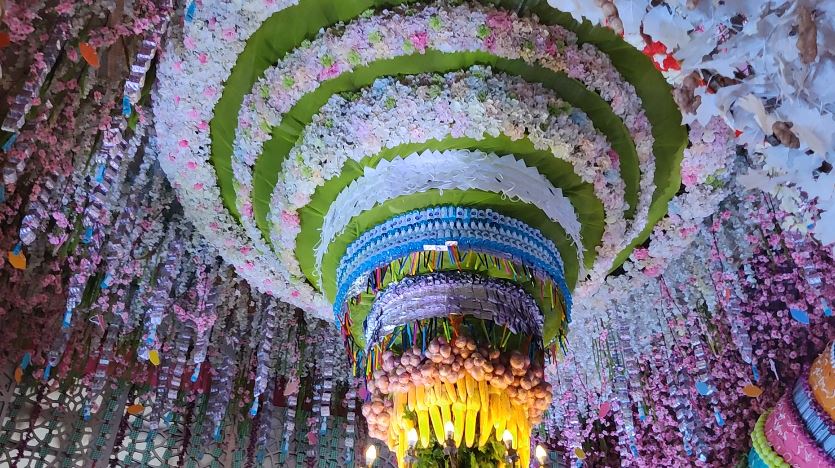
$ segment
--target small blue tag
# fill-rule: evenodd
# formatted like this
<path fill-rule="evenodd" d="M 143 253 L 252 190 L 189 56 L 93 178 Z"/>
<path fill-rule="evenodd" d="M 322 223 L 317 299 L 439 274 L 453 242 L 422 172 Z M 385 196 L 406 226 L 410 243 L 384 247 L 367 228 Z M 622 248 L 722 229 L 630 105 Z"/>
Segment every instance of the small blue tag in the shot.
<path fill-rule="evenodd" d="M 18 134 L 14 132 L 7 140 L 3 145 L 2 148 L 3 152 L 9 152 L 16 141 Z"/>
<path fill-rule="evenodd" d="M 93 233 L 93 228 L 91 227 L 86 227 L 84 235 L 82 241 L 84 244 L 88 244 L 92 241 Z"/>
<path fill-rule="evenodd" d="M 125 118 L 130 117 L 130 116 L 132 112 L 132 106 L 130 100 L 128 96 L 123 96 L 122 105 L 122 111 Z"/>
<path fill-rule="evenodd" d="M 196 11 L 196 6 L 197 6 L 195 1 L 191 1 L 187 7 L 185 13 L 185 22 L 188 23 L 192 22 L 194 20 L 194 16 Z"/>
<path fill-rule="evenodd" d="M 21 362 L 20 368 L 24 370 L 27 368 L 31 361 L 31 356 L 29 352 L 25 352 Z"/>
<path fill-rule="evenodd" d="M 791 309 L 790 312 L 792 318 L 797 321 L 805 325 L 809 325 L 810 322 L 808 314 L 804 311 L 799 309 Z"/>
<path fill-rule="evenodd" d="M 65 329 L 69 328 L 71 324 L 72 314 L 72 310 L 66 310 L 63 318 L 62 327 Z"/>

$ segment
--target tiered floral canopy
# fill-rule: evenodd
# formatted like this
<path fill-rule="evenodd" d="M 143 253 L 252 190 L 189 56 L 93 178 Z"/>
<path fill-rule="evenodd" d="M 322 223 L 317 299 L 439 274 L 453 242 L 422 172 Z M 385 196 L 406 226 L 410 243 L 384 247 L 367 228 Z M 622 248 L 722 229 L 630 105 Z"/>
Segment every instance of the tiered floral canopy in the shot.
<path fill-rule="evenodd" d="M 180 190 L 184 205 L 206 234 L 253 285 L 319 316 L 328 317 L 340 292 L 337 277 L 349 245 L 373 227 L 403 213 L 442 205 L 495 211 L 539 232 L 556 247 L 563 270 L 550 289 L 567 291 L 580 284 L 590 289 L 625 259 L 632 247 L 642 243 L 680 185 L 679 166 L 686 135 L 667 83 L 646 57 L 608 30 L 574 22 L 569 16 L 545 5 L 526 6 L 526 2 L 435 2 L 302 0 L 295 5 L 276 9 L 249 37 L 244 25 L 229 38 L 248 37 L 221 89 L 216 89 L 208 76 L 205 89 L 172 91 L 173 98 L 196 102 L 219 95 L 210 123 L 168 118 L 172 131 L 195 126 L 195 140 L 201 140 L 201 127 L 209 126 L 210 142 L 183 140 L 164 164 Z M 235 46 L 173 67 L 200 76 L 202 64 L 231 63 Z M 565 327 L 564 313 L 545 314 L 546 341 L 557 337 Z M 361 323 L 370 303 L 355 297 L 354 324 Z M 460 268 L 450 253 L 444 268 Z M 163 81 L 164 86 L 178 87 L 174 79 Z M 383 284 L 399 276 L 391 273 Z"/>

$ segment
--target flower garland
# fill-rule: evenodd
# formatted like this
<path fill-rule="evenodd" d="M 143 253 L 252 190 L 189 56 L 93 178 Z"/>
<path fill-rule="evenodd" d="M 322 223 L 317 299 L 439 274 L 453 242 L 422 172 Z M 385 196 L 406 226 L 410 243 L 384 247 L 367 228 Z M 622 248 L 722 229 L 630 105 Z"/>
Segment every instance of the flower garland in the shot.
<path fill-rule="evenodd" d="M 271 137 L 264 129 L 278 125 L 283 115 L 304 95 L 318 88 L 321 83 L 360 66 L 377 61 L 428 50 L 454 51 L 485 51 L 503 58 L 518 59 L 556 71 L 564 72 L 597 92 L 612 105 L 612 110 L 623 119 L 636 145 L 642 170 L 638 208 L 636 219 L 642 230 L 653 191 L 654 160 L 652 154 L 653 138 L 639 99 L 631 85 L 625 82 L 606 56 L 590 45 L 577 46 L 574 35 L 560 27 L 540 25 L 530 18 L 520 18 L 495 10 L 464 4 L 456 7 L 428 6 L 412 15 L 403 15 L 396 11 L 360 19 L 347 25 L 338 35 L 329 31 L 306 47 L 297 49 L 267 71 L 244 100 L 239 119 L 240 124 L 234 148 L 233 163 L 243 224 L 250 223 L 249 232 L 255 227 L 247 216 L 252 180 L 251 171 L 264 142 Z"/>
<path fill-rule="evenodd" d="M 444 75 L 419 75 L 407 78 L 404 83 L 391 78 L 378 79 L 372 87 L 364 89 L 358 98 L 350 101 L 335 95 L 314 118 L 284 162 L 282 172 L 271 199 L 271 239 L 280 259 L 293 271 L 299 268 L 292 254 L 300 227 L 296 221 L 298 209 L 306 205 L 314 191 L 339 173 L 347 160 L 361 161 L 387 147 L 464 136 L 481 140 L 485 135 L 508 135 L 511 139 L 529 138 L 536 148 L 549 150 L 558 158 L 570 162 L 581 179 L 595 186 L 595 192 L 604 205 L 607 226 L 602 245 L 598 249 L 602 270 L 607 270 L 615 256 L 625 245 L 625 219 L 624 183 L 620 176 L 618 158 L 601 135 L 597 133 L 585 114 L 569 107 L 550 90 L 482 67 L 474 67 L 465 72 L 455 72 Z"/>
<path fill-rule="evenodd" d="M 322 302 L 295 277 L 288 283 L 280 279 L 288 277 L 263 262 L 268 252 L 262 242 L 245 242 L 240 229 L 221 206 L 215 178 L 207 164 L 206 125 L 211 112 L 206 108 L 216 102 L 218 86 L 226 71 L 206 73 L 199 61 L 168 61 L 161 72 L 168 83 L 181 82 L 181 70 L 186 71 L 186 66 L 201 81 L 198 87 L 206 96 L 181 96 L 174 88 L 166 87 L 160 93 L 165 115 L 157 123 L 166 136 L 163 146 L 165 170 L 176 178 L 190 180 L 190 184 L 178 184 L 177 188 L 190 216 L 197 220 L 211 219 L 210 223 L 196 222 L 214 245 L 218 245 L 224 257 L 257 287 L 274 292 L 293 303 L 315 311 L 322 311 Z M 428 7 L 414 16 L 390 15 L 398 22 L 397 27 L 381 29 L 380 34 L 397 34 L 405 30 L 406 25 L 425 28 L 434 15 L 444 26 L 441 31 L 468 31 L 466 50 L 485 50 L 511 58 L 537 58 L 543 66 L 562 71 L 600 92 L 603 97 L 613 103 L 613 111 L 622 117 L 638 147 L 639 162 L 652 164 L 652 138 L 647 121 L 640 109 L 640 102 L 629 84 L 622 81 L 605 56 L 589 45 L 579 47 L 573 44 L 573 35 L 559 28 L 538 25 L 528 18 L 517 19 L 498 12 L 490 16 L 490 10 L 461 5 L 457 7 Z M 292 95 L 315 85 L 310 78 L 323 70 L 319 56 L 304 63 L 316 68 L 314 75 L 300 73 L 309 68 L 292 66 L 293 74 L 300 79 L 291 87 Z M 652 183 L 653 165 L 648 172 L 642 175 L 641 192 L 637 219 L 641 220 L 653 191 Z M 451 45 L 443 33 L 430 28 L 427 32 L 427 46 L 437 44 L 441 50 Z M 211 43 L 213 35 L 217 34 L 201 27 L 199 41 L 189 35 L 185 45 L 195 50 L 204 40 Z M 360 19 L 345 28 L 347 33 L 357 24 L 376 28 L 381 18 Z M 288 59 L 304 53 L 311 58 L 318 47 L 299 48 L 282 62 L 283 67 L 290 63 Z M 336 70 L 348 63 L 347 58 L 334 55 L 334 60 L 327 68 Z M 379 52 L 386 55 L 388 47 L 359 47 L 361 51 L 374 55 Z M 485 25 L 488 19 L 496 26 L 485 29 L 488 34 L 484 39 L 478 37 L 479 24 Z M 560 53 L 559 47 L 564 47 L 566 63 L 557 63 L 552 55 Z M 241 33 L 231 34 L 228 49 L 236 49 L 237 40 Z M 265 78 L 264 82 L 283 90 L 283 81 Z M 244 161 L 251 162 L 249 157 L 235 157 L 236 168 Z M 352 48 L 335 48 L 322 56 L 343 50 L 347 54 Z M 184 112 L 195 115 L 186 119 L 172 118 Z M 536 40 L 545 36 L 547 30 L 555 42 Z M 251 153 L 246 145 L 235 154 Z M 225 70 L 231 63 L 221 60 L 220 67 Z M 198 60 L 201 55 L 197 52 L 188 55 Z M 280 101 L 280 108 L 284 109 L 289 101 Z M 529 43 L 535 45 L 533 50 L 523 47 Z M 249 31 L 252 25 L 248 23 L 242 30 Z M 246 194 L 240 193 L 238 199 L 247 199 Z M 342 34 L 343 38 L 355 37 L 351 34 Z M 486 42 L 494 50 L 484 49 Z M 244 217 L 242 223 L 252 223 Z M 247 103 L 257 98 L 254 94 Z"/>
<path fill-rule="evenodd" d="M 299 0 L 278 0 L 264 5 L 248 1 L 242 9 L 229 4 L 193 7 L 180 36 L 166 43 L 166 50 L 157 72 L 159 86 L 156 91 L 154 122 L 159 134 L 160 164 L 172 180 L 189 181 L 172 183 L 187 214 L 210 244 L 216 246 L 225 260 L 235 267 L 236 271 L 259 290 L 277 293 L 285 301 L 309 311 L 315 316 L 328 317 L 330 308 L 323 298 L 314 295 L 312 290 L 296 288 L 284 279 L 285 275 L 270 268 L 262 258 L 266 250 L 254 249 L 239 225 L 222 205 L 215 172 L 209 161 L 210 138 L 209 125 L 224 82 L 244 47 L 246 41 L 270 15 L 296 4 Z"/>

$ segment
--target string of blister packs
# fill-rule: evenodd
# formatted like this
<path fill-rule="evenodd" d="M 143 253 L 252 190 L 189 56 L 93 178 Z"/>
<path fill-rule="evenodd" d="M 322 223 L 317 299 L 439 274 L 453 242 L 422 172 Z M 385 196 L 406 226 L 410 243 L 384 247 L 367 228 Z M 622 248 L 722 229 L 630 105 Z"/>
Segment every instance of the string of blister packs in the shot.
<path fill-rule="evenodd" d="M 263 391 L 256 396 L 260 399 L 260 407 L 253 416 L 256 427 L 255 440 L 256 456 L 258 460 L 262 461 L 270 444 L 278 444 L 274 439 L 276 435 L 273 426 L 273 413 L 275 409 L 274 399 L 275 393 L 278 388 L 277 381 L 279 375 L 283 375 L 286 371 L 283 346 L 291 340 L 293 324 L 290 318 L 294 311 L 286 304 L 281 303 L 271 298 L 267 298 L 268 304 L 263 313 L 267 318 L 271 317 L 273 324 L 260 327 L 265 329 L 265 334 L 261 339 L 258 354 L 258 367 L 256 371 L 256 380 L 253 393 L 263 384 Z"/>
<path fill-rule="evenodd" d="M 248 309 L 248 295 L 242 294 L 228 296 L 223 307 L 218 307 L 219 313 L 216 323 L 223 324 L 228 324 L 225 332 L 213 336 L 214 340 L 212 346 L 214 352 L 210 353 L 208 357 L 210 366 L 214 370 L 206 413 L 207 417 L 212 423 L 212 431 L 205 434 L 204 440 L 210 436 L 217 441 L 222 440 L 222 423 L 234 393 L 234 378 L 239 373 L 238 362 L 238 355 L 241 336 L 248 332 L 243 326 Z M 230 273 L 226 279 L 230 283 L 229 290 L 247 290 L 247 285 L 239 278 Z"/>
<path fill-rule="evenodd" d="M 438 245 L 448 254 L 451 263 L 458 264 L 464 260 L 469 252 L 487 253 L 505 261 L 517 262 L 522 270 L 544 282 L 549 279 L 559 290 L 566 304 L 566 316 L 570 321 L 571 296 L 564 278 L 562 260 L 554 244 L 535 229 L 519 221 L 492 211 L 449 206 L 442 206 L 410 212 L 393 218 L 367 231 L 349 246 L 339 265 L 336 276 L 337 292 L 334 302 L 334 311 L 338 326 L 342 327 L 346 299 L 358 294 L 369 286 L 369 275 L 373 291 L 378 291 L 382 285 L 375 279 L 380 277 L 380 273 L 373 270 L 389 265 L 396 260 L 412 256 L 412 270 L 416 270 L 419 255 L 427 250 L 426 246 Z M 434 257 L 439 268 L 444 255 Z M 401 260 L 401 272 L 407 265 Z M 552 291 L 552 298 L 557 291 Z"/>
<path fill-rule="evenodd" d="M 678 423 L 678 429 L 682 436 L 683 444 L 686 453 L 690 456 L 694 455 L 703 462 L 707 461 L 708 453 L 704 440 L 701 422 L 697 420 L 694 408 L 687 392 L 691 382 L 682 360 L 682 350 L 678 348 L 677 341 L 668 327 L 661 327 L 666 345 L 665 351 L 666 357 L 662 360 L 662 353 L 654 353 L 651 368 L 653 373 L 667 374 L 666 384 L 669 389 L 669 393 L 672 398 L 671 408 Z M 672 374 L 667 371 L 670 369 L 675 369 Z"/>
<path fill-rule="evenodd" d="M 132 326 L 126 311 L 125 297 L 129 294 L 130 284 L 135 277 L 134 273 L 139 266 L 135 258 L 139 246 L 137 244 L 142 230 L 137 228 L 137 214 L 148 197 L 148 193 L 144 192 L 155 158 L 145 154 L 136 175 L 130 183 L 132 188 L 113 226 L 103 255 L 105 263 L 104 268 L 105 273 L 98 286 L 100 290 L 99 298 L 91 308 L 98 322 L 100 334 L 95 332 L 89 349 L 99 350 L 99 355 L 94 373 L 88 387 L 90 391 L 84 406 L 83 413 L 86 418 L 92 413 L 98 412 L 97 396 L 101 394 L 107 380 L 107 369 L 113 356 L 115 344 L 123 333 Z M 143 131 L 137 131 L 131 145 Z M 104 343 L 99 347 L 102 332 L 104 336 Z"/>
<path fill-rule="evenodd" d="M 713 284 L 716 291 L 717 304 L 722 310 L 729 325 L 732 339 L 743 361 L 751 366 L 756 380 L 758 370 L 755 366 L 751 339 L 748 333 L 748 326 L 742 317 L 741 304 L 745 297 L 742 286 L 738 280 L 738 272 L 741 267 L 732 260 L 734 257 L 721 248 L 721 244 L 717 240 L 716 234 L 720 225 L 716 221 L 711 228 L 712 238 L 712 263 L 711 267 Z"/>
<path fill-rule="evenodd" d="M 48 361 L 43 373 L 43 380 L 48 380 L 51 369 L 57 365 L 70 339 L 73 312 L 81 303 L 86 284 L 100 262 L 102 245 L 112 214 L 112 206 L 119 198 L 119 190 L 127 168 L 126 160 L 129 164 L 136 155 L 141 142 L 145 137 L 145 125 L 136 126 L 131 142 L 125 142 L 125 132 L 129 126 L 125 116 L 113 116 L 108 127 L 103 133 L 102 142 L 92 161 L 95 171 L 92 186 L 88 191 L 86 205 L 81 219 L 84 230 L 81 241 L 85 245 L 73 255 L 78 264 L 70 278 L 66 309 L 62 323 L 61 331 L 48 355 Z M 126 82 L 126 88 L 134 79 L 144 83 L 144 78 L 150 66 L 150 58 L 143 55 L 144 49 L 140 49 L 140 53 L 135 60 L 135 67 Z M 146 32 L 147 45 L 155 51 L 167 23 L 162 20 L 159 30 Z M 86 404 L 83 411 L 85 418 L 89 417 L 90 409 Z M 18 254 L 23 244 L 17 244 L 14 254 Z M 56 45 L 60 49 L 60 42 L 64 38 L 56 38 Z M 62 34 L 63 26 L 59 26 L 57 34 Z"/>
<path fill-rule="evenodd" d="M 448 271 L 409 277 L 390 285 L 377 296 L 364 323 L 366 353 L 399 326 L 430 318 L 446 317 L 452 314 L 474 316 L 509 328 L 512 333 L 532 336 L 535 343 L 542 340 L 543 317 L 533 297 L 522 288 L 510 281 L 488 277 L 466 272 Z"/>
<path fill-rule="evenodd" d="M 682 355 L 692 357 L 696 367 L 688 367 L 687 380 L 694 380 L 696 389 L 701 396 L 708 397 L 712 405 L 714 418 L 720 427 L 725 424 L 724 419 L 719 409 L 715 388 L 711 383 L 711 376 L 707 352 L 700 333 L 704 328 L 697 314 L 688 306 L 689 302 L 683 303 L 673 296 L 663 276 L 658 279 L 662 298 L 665 303 L 662 309 L 667 323 L 674 335 L 674 342 L 682 347 Z M 704 442 L 703 423 L 694 416 L 693 424 L 697 429 L 694 435 L 694 443 L 697 457 L 701 459 L 705 455 L 707 446 Z M 688 285 L 678 285 L 678 289 L 687 289 Z M 692 405 L 688 397 L 688 405 Z"/>
<path fill-rule="evenodd" d="M 795 235 L 793 236 L 785 236 L 785 240 L 789 245 L 791 255 L 796 265 L 801 265 L 802 275 L 808 287 L 812 292 L 819 299 L 813 311 L 827 317 L 832 316 L 832 308 L 822 291 L 823 279 L 814 262 L 811 258 L 812 252 L 805 235 Z"/>
<path fill-rule="evenodd" d="M 100 254 L 105 233 L 103 228 L 109 224 L 111 195 L 111 191 L 118 192 L 119 177 L 123 175 L 123 163 L 126 149 L 124 145 L 123 132 L 126 127 L 124 119 L 113 117 L 110 126 L 105 132 L 101 146 L 94 157 L 93 162 L 98 169 L 91 188 L 87 190 L 86 203 L 81 220 L 84 231 L 80 245 L 72 255 L 75 267 L 69 281 L 67 302 L 60 331 L 48 354 L 48 361 L 43 373 L 43 380 L 48 381 L 52 367 L 56 367 L 64 353 L 72 333 L 72 320 L 75 309 L 82 303 L 83 295 L 87 282 L 93 274 L 101 259 Z M 19 253 L 20 245 L 14 249 Z"/>
<path fill-rule="evenodd" d="M 16 142 L 19 132 L 26 122 L 26 118 L 34 103 L 36 98 L 40 97 L 42 87 L 62 52 L 67 39 L 74 36 L 71 23 L 63 18 L 54 27 L 43 49 L 39 50 L 39 62 L 37 67 L 33 66 L 29 78 L 24 84 L 22 89 L 11 102 L 6 116 L 1 127 L 3 131 L 10 132 L 11 136 L 3 143 L 2 151 L 10 155 L 3 166 L 2 174 L 3 178 L 3 197 L 14 187 L 20 175 L 24 170 L 28 158 L 34 149 L 34 145 L 28 142 L 22 150 L 14 152 L 10 151 Z"/>
<path fill-rule="evenodd" d="M 612 351 L 614 375 L 612 381 L 613 390 L 617 399 L 617 404 L 614 409 L 621 417 L 615 418 L 615 422 L 619 436 L 618 441 L 618 448 L 621 453 L 621 458 L 626 464 L 631 457 L 638 457 L 637 443 L 634 416 L 632 409 L 632 401 L 629 394 L 631 371 L 629 367 L 630 359 L 635 357 L 629 342 L 632 338 L 621 320 L 618 330 L 609 330 L 607 336 L 609 349 Z M 610 312 L 609 316 L 614 317 L 615 312 Z M 642 408 L 639 402 L 637 407 Z"/>

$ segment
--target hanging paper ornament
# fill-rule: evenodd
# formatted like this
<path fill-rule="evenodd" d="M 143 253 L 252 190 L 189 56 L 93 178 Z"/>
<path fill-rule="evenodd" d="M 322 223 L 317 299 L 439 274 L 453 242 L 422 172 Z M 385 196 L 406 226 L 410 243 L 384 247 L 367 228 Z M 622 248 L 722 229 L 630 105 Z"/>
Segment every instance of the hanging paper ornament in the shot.
<path fill-rule="evenodd" d="M 133 415 L 137 415 L 141 414 L 144 410 L 144 406 L 140 404 L 134 404 L 127 407 L 127 413 Z"/>
<path fill-rule="evenodd" d="M 95 49 L 89 43 L 85 42 L 81 42 L 79 45 L 79 49 L 80 53 L 84 59 L 91 67 L 95 68 L 99 68 L 100 64 L 99 57 Z"/>
<path fill-rule="evenodd" d="M 575 447 L 574 452 L 575 456 L 580 460 L 584 460 L 586 458 L 586 454 L 582 448 L 580 447 Z"/>
<path fill-rule="evenodd" d="M 793 319 L 805 325 L 809 325 L 810 321 L 809 318 L 808 313 L 802 310 L 793 308 L 789 311 Z"/>
<path fill-rule="evenodd" d="M 25 270 L 27 266 L 27 260 L 21 249 L 18 247 L 13 250 L 8 252 L 8 259 L 10 264 L 16 269 L 21 270 Z"/>
<path fill-rule="evenodd" d="M 758 386 L 750 383 L 744 386 L 741 392 L 745 395 L 752 398 L 756 398 L 760 396 L 764 391 Z"/>
<path fill-rule="evenodd" d="M 695 385 L 697 390 L 701 396 L 707 396 L 711 394 L 712 393 L 712 389 L 708 383 L 701 381 L 697 381 Z"/>
<path fill-rule="evenodd" d="M 148 356 L 149 361 L 155 366 L 159 366 L 161 361 L 160 362 L 160 358 L 158 350 L 154 349 L 153 349 L 149 351 Z"/>
<path fill-rule="evenodd" d="M 611 408 L 611 402 L 607 401 L 602 403 L 601 404 L 599 408 L 599 419 L 604 420 L 608 414 Z"/>

